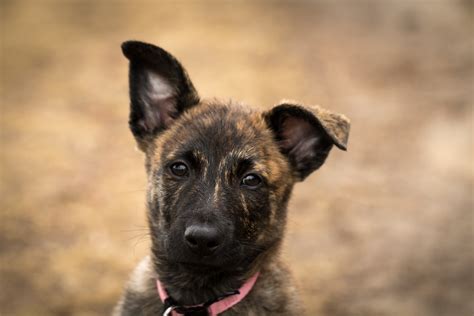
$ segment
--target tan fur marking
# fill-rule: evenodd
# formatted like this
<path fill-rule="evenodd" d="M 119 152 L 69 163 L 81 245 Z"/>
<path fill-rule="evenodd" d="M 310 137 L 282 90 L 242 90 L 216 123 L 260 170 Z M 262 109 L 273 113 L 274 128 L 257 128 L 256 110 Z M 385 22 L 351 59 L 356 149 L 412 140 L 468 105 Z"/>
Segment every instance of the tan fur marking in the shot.
<path fill-rule="evenodd" d="M 151 265 L 150 257 L 148 255 L 139 263 L 133 272 L 130 279 L 129 284 L 130 287 L 133 288 L 134 292 L 141 293 L 145 293 L 150 290 L 149 285 L 149 278 L 154 276 L 153 268 L 152 270 Z"/>
<path fill-rule="evenodd" d="M 217 177 L 215 186 L 213 196 L 213 203 L 215 207 L 218 207 L 218 203 L 220 199 L 220 177 Z"/>
<path fill-rule="evenodd" d="M 217 170 L 218 171 L 218 175 L 222 175 L 224 173 L 225 169 L 225 165 L 226 157 L 223 157 L 225 158 L 221 160 L 218 165 Z"/>
<path fill-rule="evenodd" d="M 276 215 L 276 206 L 274 202 L 274 197 L 273 195 L 270 199 L 270 221 L 269 219 L 270 225 L 273 225 L 275 223 Z"/>
<path fill-rule="evenodd" d="M 249 214 L 249 210 L 248 210 L 244 195 L 242 194 L 244 193 L 240 193 L 240 199 L 244 210 L 246 214 Z"/>
<path fill-rule="evenodd" d="M 173 201 L 173 205 L 176 205 L 178 200 L 180 197 L 181 192 L 183 189 L 183 187 L 181 186 L 179 187 L 178 188 L 176 192 L 175 192 Z"/>
<path fill-rule="evenodd" d="M 200 119 L 200 124 L 205 128 L 209 127 L 210 126 L 215 123 L 215 118 L 210 116 L 204 116 L 204 117 Z"/>
<path fill-rule="evenodd" d="M 238 120 L 236 123 L 236 128 L 241 131 L 243 131 L 248 127 L 248 123 L 246 121 L 242 120 Z"/>
<path fill-rule="evenodd" d="M 193 152 L 195 156 L 199 159 L 202 164 L 203 169 L 202 172 L 204 176 L 206 176 L 208 172 L 209 162 L 208 158 L 201 152 L 197 150 L 194 150 Z"/>

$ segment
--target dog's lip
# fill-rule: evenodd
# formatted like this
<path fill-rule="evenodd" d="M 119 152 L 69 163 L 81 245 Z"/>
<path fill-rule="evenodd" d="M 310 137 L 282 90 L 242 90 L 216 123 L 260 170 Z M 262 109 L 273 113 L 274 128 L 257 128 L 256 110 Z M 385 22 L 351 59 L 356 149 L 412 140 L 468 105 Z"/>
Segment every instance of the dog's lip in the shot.
<path fill-rule="evenodd" d="M 180 262 L 176 262 L 186 268 L 191 269 L 204 270 L 211 269 L 215 269 L 220 267 L 220 265 L 211 263 L 204 262 L 186 261 L 178 261 Z"/>
<path fill-rule="evenodd" d="M 210 263 L 203 262 L 187 261 L 180 261 L 176 263 L 178 263 L 187 266 L 195 266 L 210 267 L 214 267 L 217 265 Z"/>

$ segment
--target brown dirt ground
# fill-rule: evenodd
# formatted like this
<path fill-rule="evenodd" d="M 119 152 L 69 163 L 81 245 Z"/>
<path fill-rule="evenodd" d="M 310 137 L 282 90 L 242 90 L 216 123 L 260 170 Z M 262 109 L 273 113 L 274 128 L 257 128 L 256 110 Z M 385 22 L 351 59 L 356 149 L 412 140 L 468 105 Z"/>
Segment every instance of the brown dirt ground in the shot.
<path fill-rule="evenodd" d="M 474 7 L 471 1 L 426 0 L 410 1 L 297 1 L 293 2 L 167 1 L 37 1 L 23 2 L 2 0 L 1 5 L 1 154 L 0 307 L 3 315 L 103 315 L 110 312 L 132 267 L 146 253 L 148 244 L 144 214 L 144 163 L 128 130 L 127 64 L 118 47 L 126 39 L 139 39 L 158 44 L 181 58 L 202 96 L 238 99 L 256 107 L 268 108 L 283 98 L 297 99 L 308 104 L 315 103 L 348 115 L 353 122 L 348 153 L 334 150 L 324 167 L 295 189 L 290 209 L 290 219 L 284 255 L 295 273 L 309 315 L 473 315 L 473 138 L 473 31 Z"/>

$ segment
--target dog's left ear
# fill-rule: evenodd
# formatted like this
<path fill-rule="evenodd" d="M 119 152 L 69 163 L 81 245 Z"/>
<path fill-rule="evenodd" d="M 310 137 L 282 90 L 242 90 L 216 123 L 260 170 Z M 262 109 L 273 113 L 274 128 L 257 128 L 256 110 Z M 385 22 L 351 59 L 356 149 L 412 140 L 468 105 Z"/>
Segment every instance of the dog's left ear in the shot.
<path fill-rule="evenodd" d="M 286 155 L 293 169 L 295 176 L 298 181 L 302 181 L 312 172 L 317 169 L 323 164 L 334 144 L 341 150 L 346 150 L 350 127 L 350 121 L 343 115 L 331 112 L 316 106 L 311 107 L 288 103 L 283 103 L 264 113 L 264 117 L 267 124 L 273 132 L 282 153 Z"/>
<path fill-rule="evenodd" d="M 131 103 L 129 123 L 131 131 L 135 137 L 140 148 L 145 151 L 147 146 L 154 137 L 167 128 L 186 110 L 199 103 L 199 97 L 184 68 L 175 57 L 161 48 L 151 44 L 135 41 L 129 41 L 122 44 L 123 54 L 130 60 L 129 79 L 130 99 Z"/>

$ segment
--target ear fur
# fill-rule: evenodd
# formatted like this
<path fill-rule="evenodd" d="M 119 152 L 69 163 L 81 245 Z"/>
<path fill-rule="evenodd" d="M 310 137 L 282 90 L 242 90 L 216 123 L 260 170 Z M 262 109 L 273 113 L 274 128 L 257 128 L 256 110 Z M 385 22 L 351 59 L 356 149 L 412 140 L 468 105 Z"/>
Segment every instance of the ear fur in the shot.
<path fill-rule="evenodd" d="M 121 45 L 124 56 L 130 61 L 129 72 L 130 102 L 131 100 L 129 126 L 141 149 L 145 150 L 149 140 L 170 126 L 175 119 L 183 112 L 189 108 L 199 103 L 199 97 L 184 68 L 171 54 L 156 46 L 138 41 L 127 41 Z"/>
<path fill-rule="evenodd" d="M 296 178 L 301 181 L 324 163 L 333 145 L 335 145 L 342 150 L 346 151 L 350 127 L 350 120 L 343 115 L 331 112 L 318 106 L 306 106 L 290 103 L 283 103 L 276 106 L 263 115 L 269 127 L 273 132 L 282 153 L 287 156 L 293 168 Z"/>

